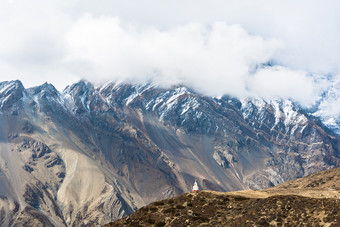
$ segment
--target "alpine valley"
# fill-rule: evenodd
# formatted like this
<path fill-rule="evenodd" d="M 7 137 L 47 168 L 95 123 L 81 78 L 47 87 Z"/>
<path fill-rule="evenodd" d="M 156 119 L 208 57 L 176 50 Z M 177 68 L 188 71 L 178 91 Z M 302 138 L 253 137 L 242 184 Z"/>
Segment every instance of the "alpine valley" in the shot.
<path fill-rule="evenodd" d="M 182 85 L 166 89 L 150 84 L 136 85 L 120 83 L 110 83 L 97 87 L 86 81 L 81 81 L 65 88 L 64 92 L 59 92 L 51 84 L 25 89 L 20 81 L 0 82 L 0 226 L 93 226 L 105 224 L 130 214 L 139 208 L 155 201 L 168 198 L 190 191 L 195 178 L 202 190 L 229 191 L 266 188 L 320 171 L 340 166 L 340 138 L 335 129 L 326 127 L 319 117 L 290 100 L 250 98 L 240 100 L 233 97 L 207 97 Z"/>

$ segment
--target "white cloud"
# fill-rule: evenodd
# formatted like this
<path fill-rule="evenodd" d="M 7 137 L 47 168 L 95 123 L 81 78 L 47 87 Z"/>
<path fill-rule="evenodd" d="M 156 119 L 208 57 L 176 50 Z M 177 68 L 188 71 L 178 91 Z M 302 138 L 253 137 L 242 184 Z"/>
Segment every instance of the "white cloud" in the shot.
<path fill-rule="evenodd" d="M 259 70 L 248 80 L 248 84 L 249 88 L 253 95 L 254 95 L 266 98 L 281 98 L 292 99 L 306 105 L 312 105 L 319 96 L 321 92 L 315 82 L 315 79 L 311 76 L 306 75 L 306 72 L 302 71 L 295 71 L 279 66 L 273 67 L 267 67 Z"/>
<path fill-rule="evenodd" d="M 127 79 L 131 81 L 140 81 L 153 80 L 165 86 L 176 83 L 183 82 L 209 95 L 229 94 L 239 96 L 253 95 L 267 97 L 285 97 L 294 99 L 306 105 L 313 103 L 323 87 L 307 73 L 340 73 L 340 20 L 339 15 L 340 5 L 338 1 L 287 1 L 281 2 L 266 0 L 253 1 L 191 0 L 182 1 L 176 0 L 169 1 L 147 0 L 143 1 L 129 0 L 125 1 L 107 0 L 90 1 L 86 0 L 71 0 L 67 2 L 54 0 L 45 1 L 41 0 L 0 1 L 0 80 L 21 79 L 27 87 L 49 81 L 61 89 L 66 85 L 81 78 L 96 82 Z M 254 73 L 255 66 L 270 60 L 274 60 L 282 66 L 260 69 Z"/>
<path fill-rule="evenodd" d="M 141 31 L 134 27 L 122 28 L 118 18 L 108 17 L 101 17 L 97 18 L 87 15 L 76 22 L 66 38 L 69 44 L 69 54 L 65 60 L 74 67 L 75 72 L 85 73 L 87 78 L 94 79 L 100 75 L 101 79 L 114 80 L 124 78 L 132 81 L 139 80 L 145 81 L 151 79 L 163 85 L 170 85 L 176 83 L 186 83 L 208 95 L 219 95 L 227 93 L 235 95 L 245 94 L 245 84 L 251 67 L 270 60 L 276 50 L 281 47 L 281 42 L 274 40 L 265 40 L 258 36 L 249 35 L 243 28 L 237 25 L 229 25 L 223 22 L 217 22 L 208 27 L 195 23 L 186 25 L 163 31 L 149 28 Z M 86 68 L 86 72 L 84 72 L 84 64 Z"/>
<path fill-rule="evenodd" d="M 323 100 L 321 101 L 318 113 L 316 114 L 327 118 L 336 116 L 339 120 L 340 118 L 340 74 L 335 76 L 332 79 L 332 84 L 328 89 Z"/>
<path fill-rule="evenodd" d="M 12 2 L 0 1 L 0 8 L 0 81 L 18 79 L 22 80 L 25 86 L 35 86 L 47 81 L 53 83 L 60 88 L 64 87 L 66 83 L 74 82 L 80 78 L 76 75 L 72 75 L 62 62 L 66 49 L 63 37 L 72 21 L 68 15 L 61 13 L 54 2 L 42 1 L 35 0 L 29 1 L 23 1 L 17 0 Z"/>

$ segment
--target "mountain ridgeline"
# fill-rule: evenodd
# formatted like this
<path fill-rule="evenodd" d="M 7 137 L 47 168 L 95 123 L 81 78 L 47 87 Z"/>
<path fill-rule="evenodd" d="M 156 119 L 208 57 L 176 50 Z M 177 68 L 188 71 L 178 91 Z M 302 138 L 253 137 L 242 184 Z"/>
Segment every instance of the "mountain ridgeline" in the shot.
<path fill-rule="evenodd" d="M 318 118 L 313 117 L 291 100 L 275 100 L 267 101 L 257 98 L 250 98 L 242 100 L 227 96 L 219 97 L 206 97 L 184 86 L 178 86 L 170 89 L 160 88 L 151 84 L 138 85 L 109 83 L 97 88 L 88 82 L 82 81 L 67 87 L 61 94 L 51 84 L 25 89 L 20 81 L 0 82 L 0 225 L 31 224 L 35 225 L 56 226 L 100 225 L 130 214 L 138 208 L 155 201 L 167 198 L 189 191 L 195 178 L 202 189 L 222 191 L 230 191 L 246 189 L 261 189 L 269 187 L 319 171 L 340 166 L 340 140 L 338 135 L 324 126 Z"/>

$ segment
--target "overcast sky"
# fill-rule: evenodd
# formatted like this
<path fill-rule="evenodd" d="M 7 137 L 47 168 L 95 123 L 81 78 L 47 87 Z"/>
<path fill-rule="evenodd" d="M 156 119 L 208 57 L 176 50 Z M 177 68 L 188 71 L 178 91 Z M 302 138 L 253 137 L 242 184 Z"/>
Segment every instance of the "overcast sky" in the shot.
<path fill-rule="evenodd" d="M 0 81 L 20 79 L 27 88 L 46 82 L 54 84 L 60 91 L 67 85 L 82 79 L 86 79 L 97 84 L 109 81 L 128 81 L 139 82 L 152 81 L 164 86 L 180 83 L 187 84 L 205 94 L 214 96 L 228 94 L 240 97 L 251 96 L 291 98 L 305 105 L 312 105 L 319 95 L 335 81 L 339 81 L 340 63 L 340 1 L 323 0 L 315 1 L 311 0 L 287 1 L 266 0 L 248 1 L 208 0 L 72 0 L 66 1 L 54 0 L 0 0 Z M 275 65 L 271 67 L 263 67 L 269 62 Z"/>

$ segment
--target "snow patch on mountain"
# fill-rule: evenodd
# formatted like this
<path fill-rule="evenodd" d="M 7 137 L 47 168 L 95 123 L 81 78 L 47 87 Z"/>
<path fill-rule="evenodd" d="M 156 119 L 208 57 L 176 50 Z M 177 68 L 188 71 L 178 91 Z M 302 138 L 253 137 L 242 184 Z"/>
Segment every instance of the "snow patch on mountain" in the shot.
<path fill-rule="evenodd" d="M 241 110 L 244 118 L 251 118 L 255 117 L 260 123 L 267 124 L 271 127 L 271 130 L 273 130 L 280 126 L 281 123 L 285 128 L 287 133 L 294 134 L 299 127 L 303 127 L 307 124 L 308 120 L 306 116 L 302 112 L 297 105 L 290 100 L 275 99 L 266 101 L 266 100 L 259 98 L 247 98 L 242 100 L 241 101 L 242 105 Z M 274 117 L 274 121 L 269 121 L 271 115 L 275 116 Z"/>
<path fill-rule="evenodd" d="M 336 133 L 340 135 L 340 80 L 338 81 L 333 83 L 331 87 L 320 97 L 320 101 L 317 107 L 317 110 L 313 113 L 311 113 L 315 116 L 320 118 L 325 125 L 331 129 Z"/>
<path fill-rule="evenodd" d="M 125 103 L 127 106 L 132 102 L 138 97 L 142 96 L 143 94 L 149 90 L 154 87 L 154 85 L 149 83 L 147 84 L 145 84 L 140 86 L 136 86 L 134 87 L 135 91 L 129 96 L 125 99 Z"/>
<path fill-rule="evenodd" d="M 3 93 L 7 93 L 7 92 L 12 90 L 16 85 L 15 83 L 7 82 L 7 83 L 5 82 L 3 83 L 1 83 L 0 86 L 0 93 L 1 97 L 3 95 L 7 95 L 5 94 Z"/>

